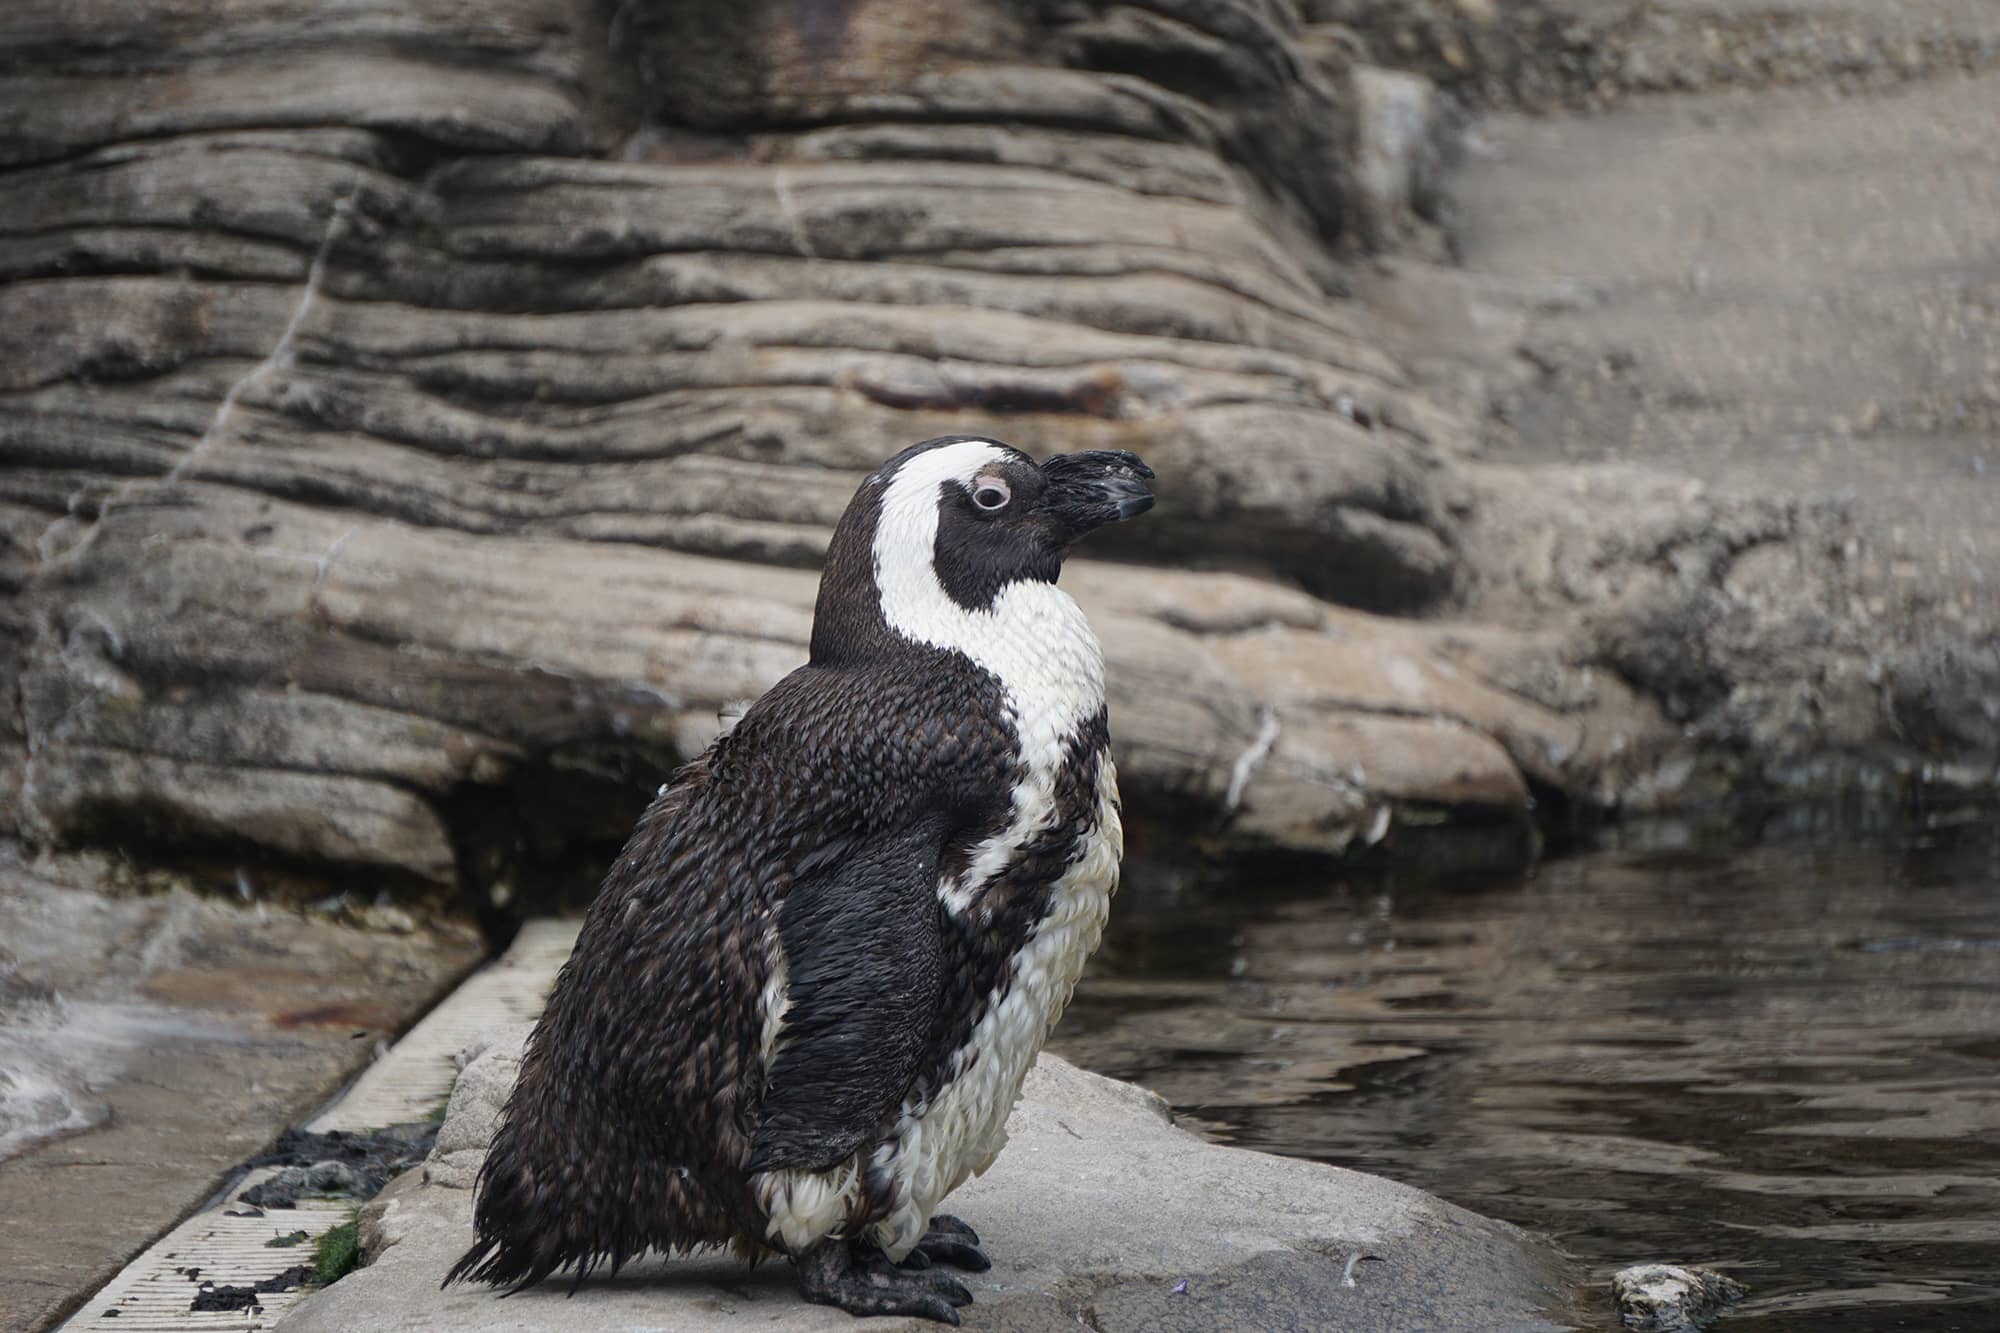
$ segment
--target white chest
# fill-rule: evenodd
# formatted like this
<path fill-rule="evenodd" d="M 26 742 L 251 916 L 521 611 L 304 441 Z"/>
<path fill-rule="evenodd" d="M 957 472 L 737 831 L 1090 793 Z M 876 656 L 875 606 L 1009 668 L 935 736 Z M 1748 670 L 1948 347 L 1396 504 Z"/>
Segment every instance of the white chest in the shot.
<path fill-rule="evenodd" d="M 1008 824 L 978 845 L 961 872 L 940 882 L 938 892 L 948 909 L 959 915 L 974 909 L 980 891 L 1005 868 L 1021 845 L 1049 829 L 1059 817 L 1055 788 L 1074 739 L 1105 705 L 1101 647 L 1076 603 L 1052 584 L 1023 583 L 1004 590 L 990 613 L 967 613 L 990 618 L 991 633 L 958 640 L 955 646 L 1000 682 L 1007 717 L 1022 760 L 1022 771 L 1011 793 Z"/>
<path fill-rule="evenodd" d="M 1048 912 L 1012 959 L 1007 977 L 989 998 L 985 1012 L 951 1062 L 946 1085 L 931 1104 L 907 1106 L 895 1136 L 877 1150 L 876 1162 L 891 1171 L 897 1187 L 895 1209 L 872 1230 L 876 1241 L 898 1258 L 920 1239 L 939 1203 L 970 1176 L 985 1171 L 1006 1144 L 1005 1122 L 1019 1096 L 1024 1077 L 1068 1001 L 1086 960 L 1099 943 L 1117 880 L 1123 844 L 1114 769 L 1107 755 L 1099 770 L 1096 819 L 1079 837 L 1078 857 L 1053 887 Z"/>

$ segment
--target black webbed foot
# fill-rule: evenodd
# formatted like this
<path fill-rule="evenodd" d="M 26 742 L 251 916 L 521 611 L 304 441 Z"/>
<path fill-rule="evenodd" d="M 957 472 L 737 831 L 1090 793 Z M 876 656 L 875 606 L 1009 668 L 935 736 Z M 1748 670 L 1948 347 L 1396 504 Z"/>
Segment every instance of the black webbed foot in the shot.
<path fill-rule="evenodd" d="M 985 1272 L 991 1268 L 991 1260 L 983 1253 L 977 1233 L 960 1219 L 947 1215 L 936 1215 L 931 1218 L 928 1231 L 912 1253 L 911 1258 L 922 1256 L 925 1261 L 948 1264 L 969 1272 Z"/>
<path fill-rule="evenodd" d="M 972 1302 L 972 1294 L 954 1278 L 925 1266 L 896 1265 L 876 1247 L 857 1241 L 826 1240 L 795 1260 L 802 1297 L 811 1302 L 836 1306 L 858 1316 L 913 1315 L 955 1325 L 961 1322 L 955 1308 Z"/>

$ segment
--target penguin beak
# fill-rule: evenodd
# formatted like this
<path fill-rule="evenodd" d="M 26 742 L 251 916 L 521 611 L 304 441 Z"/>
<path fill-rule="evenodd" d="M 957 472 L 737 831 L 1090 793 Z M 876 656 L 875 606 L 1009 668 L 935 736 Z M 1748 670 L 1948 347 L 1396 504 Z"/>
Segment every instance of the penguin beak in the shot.
<path fill-rule="evenodd" d="M 1039 466 L 1048 484 L 1037 507 L 1055 525 L 1063 542 L 1075 541 L 1103 524 L 1133 518 L 1154 507 L 1155 497 L 1145 483 L 1156 474 L 1134 454 L 1120 450 L 1099 450 L 1054 456 Z"/>

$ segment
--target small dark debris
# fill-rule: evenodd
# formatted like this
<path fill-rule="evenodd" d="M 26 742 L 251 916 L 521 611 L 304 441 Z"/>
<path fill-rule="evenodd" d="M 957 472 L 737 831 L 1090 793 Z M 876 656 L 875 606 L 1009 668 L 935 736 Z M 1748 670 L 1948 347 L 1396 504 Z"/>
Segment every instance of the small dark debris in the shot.
<path fill-rule="evenodd" d="M 267 1294 L 293 1291 L 311 1279 L 311 1268 L 306 1265 L 295 1265 L 272 1277 L 258 1281 L 255 1285 L 256 1292 Z"/>
<path fill-rule="evenodd" d="M 324 1161 L 305 1167 L 288 1167 L 269 1179 L 245 1191 L 239 1196 L 240 1200 L 267 1209 L 292 1209 L 301 1196 L 348 1195 L 367 1198 L 378 1192 L 384 1182 L 382 1178 L 338 1161 Z"/>
<path fill-rule="evenodd" d="M 219 1285 L 212 1282 L 202 1284 L 190 1306 L 190 1312 L 232 1312 L 239 1311 L 262 1312 L 259 1296 L 293 1291 L 310 1279 L 310 1269 L 304 1265 L 296 1265 L 272 1277 L 258 1281 L 251 1285 Z"/>
<path fill-rule="evenodd" d="M 200 1266 L 187 1266 L 185 1267 L 175 1267 L 174 1272 L 185 1277 L 191 1282 L 199 1282 L 199 1275 L 202 1270 Z"/>
<path fill-rule="evenodd" d="M 320 1133 L 293 1128 L 285 1131 L 271 1151 L 251 1159 L 246 1166 L 305 1166 L 327 1161 L 337 1161 L 378 1171 L 423 1157 L 434 1143 L 438 1126 L 424 1122 L 411 1122 L 363 1132 L 340 1131 Z"/>
<path fill-rule="evenodd" d="M 264 1210 L 253 1207 L 248 1209 L 232 1210 L 225 1210 L 223 1215 L 227 1217 L 244 1218 L 260 1218 L 265 1216 Z"/>
<path fill-rule="evenodd" d="M 1376 423 L 1375 418 L 1368 408 L 1346 393 L 1341 393 L 1334 398 L 1333 405 L 1336 412 L 1366 430 L 1374 430 Z"/>
<path fill-rule="evenodd" d="M 283 1030 L 304 1027 L 343 1028 L 353 1031 L 358 1026 L 356 1020 L 366 1018 L 372 1022 L 381 1016 L 379 1006 L 367 1001 L 324 1005 L 281 1011 L 272 1015 L 273 1024 Z M 324 908 L 327 904 L 344 905 L 347 900 L 342 896 L 337 895 L 314 906 Z"/>
<path fill-rule="evenodd" d="M 197 1292 L 189 1308 L 191 1312 L 226 1312 L 247 1311 L 260 1312 L 261 1308 L 256 1299 L 257 1293 L 254 1287 L 229 1285 L 218 1286 L 207 1282 Z"/>
<path fill-rule="evenodd" d="M 286 1248 L 295 1246 L 309 1239 L 309 1233 L 304 1230 L 295 1230 L 289 1233 L 276 1236 L 265 1242 L 265 1248 Z"/>
<path fill-rule="evenodd" d="M 114 1307 L 103 1311 L 100 1317 L 105 1318 L 118 1317 L 122 1311 Z"/>
<path fill-rule="evenodd" d="M 293 1208 L 301 1195 L 347 1195 L 362 1199 L 372 1197 L 394 1175 L 418 1163 L 428 1153 L 438 1131 L 437 1123 L 414 1123 L 365 1132 L 332 1131 L 324 1134 L 295 1129 L 286 1130 L 272 1151 L 252 1159 L 246 1166 L 283 1166 L 284 1171 L 239 1195 L 239 1201 L 262 1208 Z"/>

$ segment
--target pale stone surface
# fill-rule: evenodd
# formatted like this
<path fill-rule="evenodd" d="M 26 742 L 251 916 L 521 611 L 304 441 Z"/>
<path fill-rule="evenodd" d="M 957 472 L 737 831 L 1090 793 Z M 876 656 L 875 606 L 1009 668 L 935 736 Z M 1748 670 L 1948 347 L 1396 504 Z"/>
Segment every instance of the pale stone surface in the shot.
<path fill-rule="evenodd" d="M 1489 114 L 1451 181 L 1451 268 L 1399 258 L 1360 288 L 1383 318 L 1386 349 L 1428 361 L 1439 398 L 1488 404 L 1497 420 L 1482 486 L 1495 502 L 1461 529 L 1460 557 L 1481 575 L 1483 612 L 1514 624 L 1545 622 L 1562 607 L 1593 622 L 1597 667 L 1651 698 L 1705 753 L 1724 736 L 1779 784 L 1881 780 L 1866 756 L 1901 754 L 1906 770 L 1990 787 L 2000 764 L 2000 471 L 1990 258 L 2000 240 L 2000 149 L 1989 130 L 2000 110 L 2000 9 L 1961 0 L 1916 0 L 1896 6 L 1677 0 L 1628 25 L 1608 6 L 1544 0 L 1502 7 L 1483 30 L 1523 69 L 1559 78 L 1589 71 L 1591 114 Z M 1736 783 L 1675 761 L 1686 782 L 1634 780 L 1621 795 L 1628 807 L 1720 796 Z M 1578 62 L 1536 48 L 1548 14 L 1589 53 Z M 1464 24 L 1448 4 L 1410 4 L 1399 22 Z M 1352 14 L 1368 1 L 1328 0 Z"/>
<path fill-rule="evenodd" d="M 976 1301 L 963 1312 L 968 1329 L 1039 1329 L 1083 1323 L 1106 1330 L 1241 1327 L 1288 1329 L 1557 1328 L 1544 1315 L 1566 1301 L 1573 1276 L 1553 1250 L 1506 1224 L 1489 1221 L 1415 1190 L 1354 1172 L 1211 1145 L 1173 1126 L 1159 1098 L 1043 1055 L 1009 1124 L 1010 1145 L 987 1175 L 963 1187 L 946 1205 L 977 1230 L 996 1267 L 964 1278 Z M 562 1280 L 502 1300 L 488 1288 L 437 1288 L 442 1273 L 470 1243 L 471 1172 L 512 1082 L 526 1028 L 496 1034 L 459 1080 L 433 1161 L 395 1183 L 368 1209 L 365 1224 L 378 1247 L 370 1264 L 302 1304 L 278 1326 L 291 1333 L 356 1329 L 571 1329 L 854 1328 L 851 1315 L 799 1301 L 788 1266 L 705 1257 L 645 1261 L 613 1280 L 592 1281 L 570 1297 Z M 936 1327 L 914 1321 L 881 1321 L 880 1327 Z"/>
<path fill-rule="evenodd" d="M 1439 145 L 1443 138 L 1436 87 L 1424 76 L 1359 64 L 1353 70 L 1357 130 L 1354 173 L 1358 204 L 1363 212 L 1364 235 L 1377 246 L 1387 246 L 1414 225 L 1420 213 L 1434 213 L 1442 168 Z"/>

